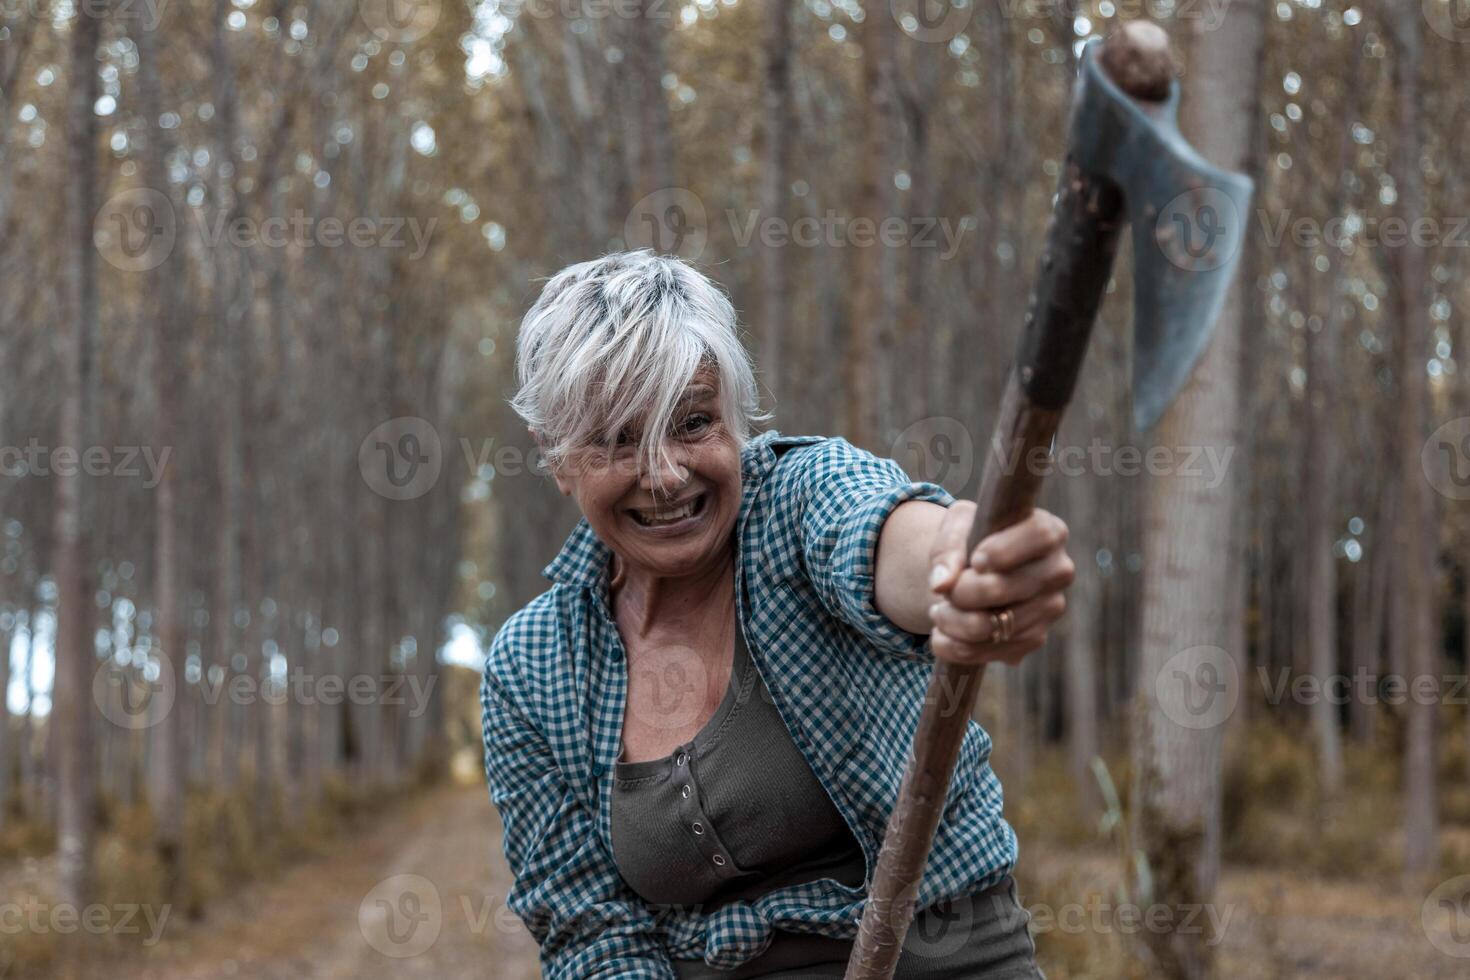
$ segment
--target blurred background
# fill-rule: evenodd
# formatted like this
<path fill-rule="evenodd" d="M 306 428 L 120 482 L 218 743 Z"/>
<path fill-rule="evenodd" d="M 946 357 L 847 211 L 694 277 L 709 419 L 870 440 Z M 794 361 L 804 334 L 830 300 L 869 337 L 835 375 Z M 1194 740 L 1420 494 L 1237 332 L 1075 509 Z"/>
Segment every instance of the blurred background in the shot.
<path fill-rule="evenodd" d="M 1470 974 L 1470 589 L 1470 372 L 1464 367 L 1470 192 L 1463 175 L 1470 6 L 1462 0 L 1366 3 L 1298 0 L 10 0 L 0 5 L 0 644 L 0 955 L 0 977 L 536 977 L 536 946 L 503 902 L 509 880 L 480 766 L 479 653 L 504 618 L 545 586 L 540 574 L 575 521 L 510 410 L 515 328 L 547 275 L 607 251 L 646 246 L 693 259 L 732 293 L 779 430 L 842 435 L 961 495 L 974 494 L 1062 164 L 1066 108 L 1083 40 L 1140 15 L 1163 24 L 1179 49 L 1184 133 L 1213 161 L 1257 181 L 1237 286 L 1179 420 L 1141 436 L 1129 426 L 1129 255 L 1125 245 L 1042 503 L 1069 520 L 1079 577 L 1053 641 L 1020 668 L 991 671 L 980 706 L 1021 841 L 1020 893 L 1050 977 L 1458 977 Z"/>

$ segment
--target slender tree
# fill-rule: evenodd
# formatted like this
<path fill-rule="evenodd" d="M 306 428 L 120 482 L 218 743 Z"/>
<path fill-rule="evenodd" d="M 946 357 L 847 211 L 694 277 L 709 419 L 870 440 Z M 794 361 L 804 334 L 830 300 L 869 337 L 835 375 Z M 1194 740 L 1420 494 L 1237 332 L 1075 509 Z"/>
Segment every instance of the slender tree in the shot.
<path fill-rule="evenodd" d="M 151 741 L 148 764 L 149 800 L 154 814 L 155 846 L 170 900 L 177 900 L 183 875 L 183 802 L 185 783 L 181 719 L 184 709 L 185 682 L 179 559 L 179 507 L 177 470 L 166 466 L 154 495 L 155 636 L 159 644 L 161 681 L 174 691 L 172 706 L 148 730 Z M 155 403 L 154 444 L 161 448 L 177 445 L 182 373 L 177 283 L 185 257 L 179 250 L 148 275 L 153 303 L 152 376 Z M 144 185 L 161 195 L 169 195 L 166 166 L 170 138 L 160 122 L 163 112 L 159 38 L 157 29 L 136 31 L 140 105 L 148 126 L 143 154 Z"/>
<path fill-rule="evenodd" d="M 1149 480 L 1143 533 L 1142 632 L 1138 684 L 1142 705 L 1134 745 L 1135 838 L 1146 859 L 1151 892 L 1144 900 L 1176 908 L 1198 907 L 1213 900 L 1220 864 L 1221 757 L 1226 690 L 1219 689 L 1221 671 L 1227 686 L 1240 684 L 1230 671 L 1241 651 L 1230 651 L 1235 611 L 1222 605 L 1241 549 L 1233 537 L 1234 488 L 1227 480 L 1211 488 L 1208 480 L 1182 467 Z M 1188 39 L 1188 89 L 1180 116 L 1186 134 L 1205 157 L 1228 169 L 1243 169 L 1250 146 L 1250 104 L 1259 82 L 1255 72 L 1265 24 L 1265 0 L 1232 4 L 1216 32 L 1193 20 Z M 1234 281 L 1209 346 L 1193 376 L 1160 421 L 1152 440 L 1165 446 L 1233 447 L 1238 437 L 1238 368 L 1245 285 Z M 1146 934 L 1162 975 L 1195 980 L 1213 975 L 1212 945 L 1204 931 L 1165 930 Z M 1201 723 L 1185 724 L 1200 687 L 1211 700 Z"/>
<path fill-rule="evenodd" d="M 92 511 L 86 479 L 76 468 L 55 476 L 53 569 L 56 581 L 55 683 L 51 723 L 57 731 L 58 872 L 60 900 L 83 909 L 93 898 L 93 849 L 95 837 L 94 714 L 91 701 L 92 677 L 96 661 L 93 650 L 90 536 L 83 528 Z M 57 330 L 61 401 L 59 443 L 81 453 L 92 439 L 96 376 L 95 355 L 97 331 L 96 254 L 92 240 L 92 222 L 97 209 L 96 163 L 98 74 L 97 55 L 103 9 L 93 6 L 77 10 L 71 24 L 67 117 L 69 169 L 65 201 L 67 258 L 64 314 Z"/>
<path fill-rule="evenodd" d="M 760 195 L 761 215 L 765 219 L 785 218 L 789 179 L 792 109 L 790 80 L 792 5 L 784 0 L 766 0 L 765 8 L 768 36 L 764 51 L 766 61 L 763 110 L 765 148 Z M 783 249 L 773 241 L 762 240 L 761 245 L 761 335 L 760 362 L 763 369 L 765 385 L 779 403 L 788 319 L 787 311 L 792 299 L 788 292 L 788 261 Z"/>
<path fill-rule="evenodd" d="M 1427 280 L 1424 249 L 1415 245 L 1392 249 L 1393 293 L 1392 311 L 1397 335 L 1397 432 L 1399 504 L 1395 547 L 1399 618 L 1391 627 L 1401 637 L 1409 677 L 1437 677 L 1441 639 L 1434 608 L 1437 535 L 1432 487 L 1423 478 L 1418 460 L 1427 432 Z M 1423 53 L 1421 11 L 1407 7 L 1384 13 L 1392 42 L 1395 130 L 1390 149 L 1390 164 L 1401 218 L 1411 229 L 1426 213 L 1424 176 L 1419 162 L 1424 144 L 1421 76 Z M 1439 851 L 1436 780 L 1436 703 L 1411 697 L 1404 706 L 1407 725 L 1404 752 L 1404 867 L 1411 876 L 1434 869 Z"/>

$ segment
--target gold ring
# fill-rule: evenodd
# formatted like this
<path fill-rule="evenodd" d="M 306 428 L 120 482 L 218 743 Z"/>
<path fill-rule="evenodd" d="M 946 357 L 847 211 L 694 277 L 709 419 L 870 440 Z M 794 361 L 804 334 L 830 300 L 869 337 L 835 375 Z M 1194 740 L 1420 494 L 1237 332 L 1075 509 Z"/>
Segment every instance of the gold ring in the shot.
<path fill-rule="evenodd" d="M 1014 625 L 1014 615 L 1012 609 L 1005 609 L 998 614 L 999 626 L 999 642 L 1006 642 L 1011 639 Z"/>
<path fill-rule="evenodd" d="M 1003 627 L 1001 618 L 995 612 L 989 613 L 991 625 L 991 630 L 988 642 L 993 643 L 999 642 L 1000 635 Z"/>

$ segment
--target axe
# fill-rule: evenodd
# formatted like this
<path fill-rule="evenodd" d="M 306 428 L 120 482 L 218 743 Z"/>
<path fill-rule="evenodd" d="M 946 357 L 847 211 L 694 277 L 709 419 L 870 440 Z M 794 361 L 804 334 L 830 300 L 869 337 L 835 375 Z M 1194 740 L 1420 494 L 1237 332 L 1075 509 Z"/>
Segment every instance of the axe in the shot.
<path fill-rule="evenodd" d="M 1131 224 L 1134 267 L 1133 417 L 1136 429 L 1150 429 L 1186 381 L 1204 350 L 1226 295 L 1243 241 L 1252 183 L 1248 178 L 1213 167 L 1187 144 L 1177 128 L 1178 85 L 1165 31 L 1152 22 L 1132 21 L 1084 47 L 1070 113 L 1068 150 L 1017 353 L 1003 396 L 977 498 L 978 508 L 968 539 L 970 553 L 985 536 L 1023 520 L 1032 511 L 1043 475 L 1024 464 L 1034 451 L 1049 453 L 1076 381 L 1124 224 Z M 898 799 L 887 825 L 875 876 L 846 972 L 846 980 L 887 980 L 893 976 L 912 917 L 930 847 L 985 667 L 938 662 L 933 670 Z"/>

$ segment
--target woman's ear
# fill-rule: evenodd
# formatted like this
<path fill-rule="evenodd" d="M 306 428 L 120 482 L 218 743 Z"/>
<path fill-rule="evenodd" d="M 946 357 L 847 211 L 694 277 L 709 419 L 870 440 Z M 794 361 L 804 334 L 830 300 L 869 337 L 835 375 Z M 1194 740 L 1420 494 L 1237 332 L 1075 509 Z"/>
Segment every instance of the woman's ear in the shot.
<path fill-rule="evenodd" d="M 538 430 L 528 426 L 527 431 L 535 442 L 544 463 L 552 475 L 560 492 L 566 496 L 570 496 L 572 491 L 570 483 L 566 478 L 560 467 L 552 465 L 547 454 L 546 446 L 541 434 Z"/>

